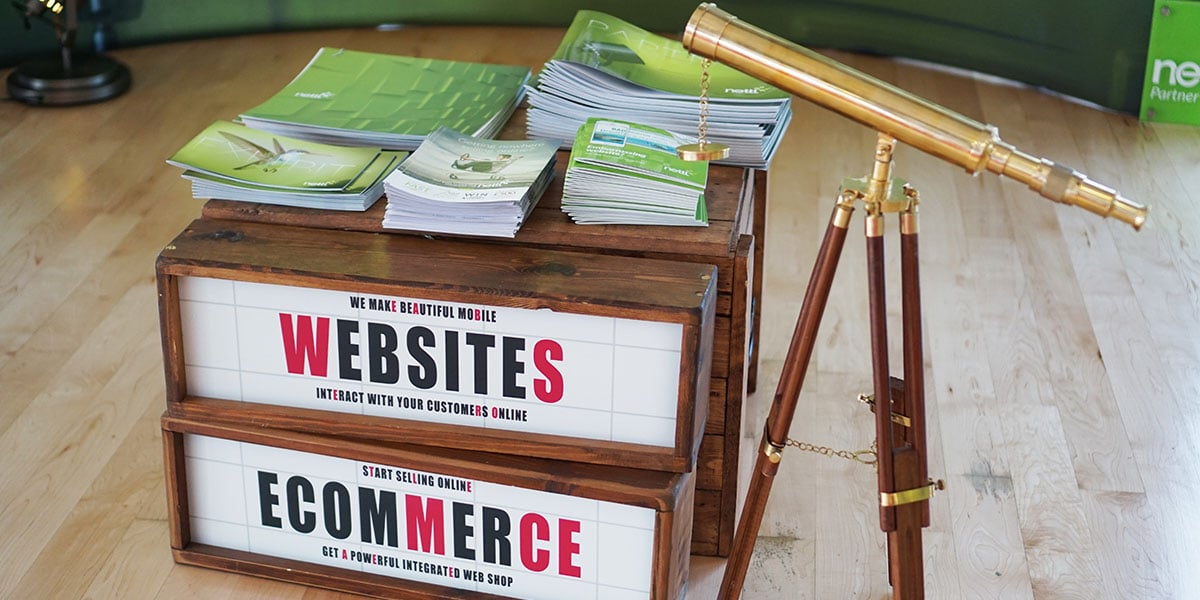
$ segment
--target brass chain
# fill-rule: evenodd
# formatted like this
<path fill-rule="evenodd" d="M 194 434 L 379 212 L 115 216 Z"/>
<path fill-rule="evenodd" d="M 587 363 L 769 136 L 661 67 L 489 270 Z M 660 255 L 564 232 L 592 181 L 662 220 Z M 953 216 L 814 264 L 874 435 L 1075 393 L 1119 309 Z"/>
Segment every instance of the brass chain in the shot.
<path fill-rule="evenodd" d="M 869 449 L 856 451 L 840 450 L 829 447 L 817 445 L 788 438 L 785 445 L 795 447 L 801 451 L 819 454 L 829 457 L 838 457 L 876 468 L 878 459 L 877 442 L 873 440 Z"/>
<path fill-rule="evenodd" d="M 710 68 L 712 61 L 705 57 L 702 61 L 702 69 L 700 87 L 700 95 L 698 99 L 699 113 L 697 128 L 697 143 L 679 145 L 676 150 L 678 156 L 685 161 L 710 161 L 723 160 L 729 156 L 730 149 L 728 145 L 720 143 L 711 143 L 707 142 L 710 101 Z"/>
<path fill-rule="evenodd" d="M 707 139 L 709 108 L 710 66 L 712 62 L 710 58 L 704 58 L 702 62 L 702 70 L 700 82 L 700 93 L 698 101 L 699 105 L 698 141 L 702 146 L 707 143 Z"/>

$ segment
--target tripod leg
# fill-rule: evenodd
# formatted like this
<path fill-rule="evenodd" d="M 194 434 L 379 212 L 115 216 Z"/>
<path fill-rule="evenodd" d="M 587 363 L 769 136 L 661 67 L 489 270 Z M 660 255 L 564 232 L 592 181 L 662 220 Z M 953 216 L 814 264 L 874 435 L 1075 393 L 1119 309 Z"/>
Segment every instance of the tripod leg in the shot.
<path fill-rule="evenodd" d="M 877 471 L 878 490 L 882 494 L 894 493 L 895 489 L 892 450 L 894 446 L 891 401 L 891 386 L 888 359 L 888 348 L 884 254 L 883 223 L 882 213 L 867 214 L 866 226 L 870 335 L 874 394 L 877 401 L 875 413 L 876 437 L 878 454 Z M 885 532 L 894 531 L 896 524 L 894 507 L 880 505 L 880 527 Z"/>
<path fill-rule="evenodd" d="M 836 206 L 825 233 L 802 304 L 764 430 L 762 450 L 758 454 L 722 581 L 719 596 L 722 600 L 735 600 L 739 598 L 770 491 L 787 438 L 832 283 L 842 251 L 854 201 L 843 196 Z"/>
<path fill-rule="evenodd" d="M 901 254 L 902 310 L 904 345 L 904 369 L 905 391 L 902 413 L 910 418 L 910 427 L 905 430 L 905 441 L 912 445 L 918 456 L 917 486 L 923 484 L 929 479 L 926 446 L 926 428 L 921 296 L 920 292 L 918 228 L 915 203 L 910 210 L 901 215 Z M 925 527 L 930 525 L 929 506 L 927 502 L 920 504 L 922 511 L 921 525 Z"/>
<path fill-rule="evenodd" d="M 928 484 L 928 476 L 925 434 L 924 381 L 916 214 L 914 205 L 912 209 L 902 214 L 901 237 L 901 263 L 905 385 L 903 393 L 896 399 L 899 413 L 908 417 L 909 427 L 901 429 L 902 443 L 893 449 L 895 488 L 903 490 L 917 489 Z M 929 504 L 927 500 L 895 506 L 896 528 L 887 533 L 889 564 L 894 600 L 920 600 L 924 598 L 924 584 L 922 528 L 929 525 Z"/>

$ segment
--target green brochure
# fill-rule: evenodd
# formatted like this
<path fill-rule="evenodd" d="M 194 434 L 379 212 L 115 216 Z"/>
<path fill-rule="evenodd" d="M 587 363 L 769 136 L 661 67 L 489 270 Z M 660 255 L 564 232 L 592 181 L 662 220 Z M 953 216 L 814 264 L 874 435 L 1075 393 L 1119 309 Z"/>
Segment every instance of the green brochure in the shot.
<path fill-rule="evenodd" d="M 167 160 L 169 164 L 228 180 L 277 189 L 323 191 L 344 190 L 359 178 L 381 152 L 379 148 L 343 147 L 295 139 L 256 130 L 227 121 L 219 121 L 210 125 Z"/>
<path fill-rule="evenodd" d="M 382 196 L 384 179 L 408 153 L 377 148 L 339 146 L 301 140 L 256 130 L 228 121 L 219 121 L 212 124 L 167 159 L 168 163 L 185 169 L 183 177 L 192 182 L 193 197 L 211 198 L 325 209 L 363 211 Z"/>
<path fill-rule="evenodd" d="M 527 91 L 526 137 L 554 140 L 567 149 L 588 117 L 597 117 L 643 124 L 694 138 L 698 132 L 703 59 L 689 54 L 679 41 L 656 35 L 604 13 L 587 10 L 578 12 L 555 54 L 545 64 Z M 706 141 L 728 145 L 730 154 L 720 162 L 759 168 L 768 167 L 791 120 L 791 95 L 720 63 L 710 66 Z"/>
<path fill-rule="evenodd" d="M 686 140 L 665 130 L 637 123 L 592 117 L 578 130 L 566 171 L 561 207 L 575 222 L 583 224 L 707 225 L 707 215 L 704 196 L 709 164 L 703 161 L 685 161 L 677 156 L 675 147 Z"/>
<path fill-rule="evenodd" d="M 530 75 L 528 67 L 488 64 L 390 55 L 323 47 L 293 80 L 269 99 L 240 115 L 248 126 L 321 141 L 395 148 L 414 149 L 427 134 L 442 126 L 473 136 L 492 137 L 500 130 L 524 95 L 524 86 Z"/>
<path fill-rule="evenodd" d="M 605 13 L 582 9 L 576 16 L 551 60 L 565 60 L 584 64 L 642 86 L 674 94 L 697 96 L 702 72 L 702 59 L 686 51 L 680 42 L 652 33 Z M 721 99 L 785 99 L 788 94 L 761 81 L 720 63 L 713 63 L 710 68 L 710 97 Z"/>

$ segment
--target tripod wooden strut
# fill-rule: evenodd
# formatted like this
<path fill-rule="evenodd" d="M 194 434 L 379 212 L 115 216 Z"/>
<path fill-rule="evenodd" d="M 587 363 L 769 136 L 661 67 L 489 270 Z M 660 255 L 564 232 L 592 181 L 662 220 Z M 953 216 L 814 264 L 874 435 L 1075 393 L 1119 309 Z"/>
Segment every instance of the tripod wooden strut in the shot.
<path fill-rule="evenodd" d="M 865 228 L 868 275 L 869 311 L 877 451 L 877 471 L 880 500 L 880 526 L 887 536 L 889 572 L 895 600 L 908 600 L 924 598 L 922 531 L 929 523 L 928 500 L 934 488 L 942 485 L 928 480 L 925 424 L 917 213 L 918 197 L 914 189 L 891 177 L 894 137 L 879 133 L 872 172 L 869 178 L 845 182 L 825 233 L 804 298 L 765 426 L 762 451 L 758 455 L 720 590 L 720 599 L 735 600 L 739 598 L 772 484 L 780 462 L 843 246 L 855 204 L 862 200 L 866 211 Z M 883 214 L 891 212 L 900 213 L 903 359 L 903 380 L 894 379 L 889 373 Z"/>

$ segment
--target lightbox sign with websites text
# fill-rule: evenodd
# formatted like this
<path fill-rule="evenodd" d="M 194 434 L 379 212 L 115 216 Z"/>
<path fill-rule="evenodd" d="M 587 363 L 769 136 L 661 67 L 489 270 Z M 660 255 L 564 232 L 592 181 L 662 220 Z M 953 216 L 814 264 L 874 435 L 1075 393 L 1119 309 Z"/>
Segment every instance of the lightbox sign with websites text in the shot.
<path fill-rule="evenodd" d="M 683 332 L 682 324 L 410 298 L 197 277 L 179 278 L 179 309 L 188 395 L 494 429 L 666 447 L 675 445 Z"/>

